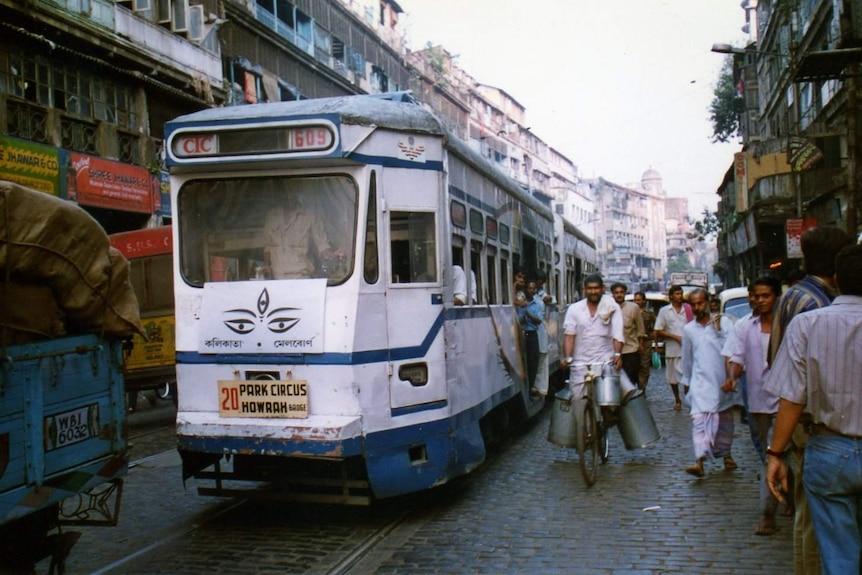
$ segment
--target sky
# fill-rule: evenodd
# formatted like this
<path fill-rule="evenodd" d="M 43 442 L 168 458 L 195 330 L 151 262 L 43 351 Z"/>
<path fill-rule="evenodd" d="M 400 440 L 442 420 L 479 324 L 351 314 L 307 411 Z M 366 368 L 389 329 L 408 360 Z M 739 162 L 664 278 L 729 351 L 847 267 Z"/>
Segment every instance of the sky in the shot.
<path fill-rule="evenodd" d="M 639 183 L 644 172 L 652 167 L 661 174 L 668 197 L 688 197 L 690 216 L 698 219 L 704 208 L 715 210 L 718 199 L 716 191 L 740 146 L 735 139 L 726 144 L 713 144 L 709 109 L 713 92 L 725 56 L 709 51 L 714 42 L 743 46 L 745 14 L 736 0 L 398 0 L 405 13 L 408 47 L 421 51 L 428 43 L 441 46 L 457 57 L 457 65 L 481 83 L 501 88 L 526 108 L 526 124 L 540 138 L 574 162 L 582 178 L 602 178 L 621 185 Z"/>

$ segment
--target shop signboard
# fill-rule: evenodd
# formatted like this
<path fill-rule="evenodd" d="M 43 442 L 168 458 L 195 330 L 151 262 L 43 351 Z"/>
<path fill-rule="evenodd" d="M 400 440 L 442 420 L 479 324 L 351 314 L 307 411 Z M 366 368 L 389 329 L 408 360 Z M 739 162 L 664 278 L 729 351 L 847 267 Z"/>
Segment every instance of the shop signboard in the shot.
<path fill-rule="evenodd" d="M 70 156 L 74 178 L 70 178 L 68 194 L 69 199 L 76 199 L 79 204 L 103 208 L 150 214 L 153 213 L 153 187 L 152 176 L 145 168 L 72 152 Z"/>
<path fill-rule="evenodd" d="M 803 257 L 801 246 L 801 237 L 805 231 L 817 225 L 817 218 L 792 218 L 785 221 L 786 242 L 787 254 L 788 259 L 798 259 Z"/>
<path fill-rule="evenodd" d="M 734 167 L 736 198 L 736 212 L 741 213 L 745 212 L 749 209 L 748 202 L 747 159 L 745 152 L 739 152 L 734 154 Z"/>
<path fill-rule="evenodd" d="M 0 135 L 0 179 L 14 182 L 26 187 L 60 197 L 61 193 L 60 179 L 61 169 L 60 150 L 50 146 L 16 138 Z"/>

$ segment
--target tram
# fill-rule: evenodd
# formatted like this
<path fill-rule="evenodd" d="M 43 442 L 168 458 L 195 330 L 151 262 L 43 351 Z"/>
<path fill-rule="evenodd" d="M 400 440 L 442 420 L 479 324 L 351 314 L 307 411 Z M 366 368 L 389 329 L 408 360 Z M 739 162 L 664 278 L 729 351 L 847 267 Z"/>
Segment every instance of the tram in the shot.
<path fill-rule="evenodd" d="M 437 486 L 476 468 L 485 458 L 486 444 L 506 427 L 540 412 L 545 400 L 531 397 L 512 291 L 515 270 L 545 271 L 562 306 L 570 294 L 556 291 L 555 278 L 579 279 L 564 267 L 587 254 L 574 238 L 566 253 L 565 238 L 576 235 L 571 228 L 556 235 L 554 213 L 445 129 L 440 120 L 404 93 L 381 96 L 354 96 L 209 109 L 177 118 L 166 125 L 166 161 L 171 177 L 178 402 L 177 431 L 184 476 L 213 481 L 198 489 L 204 495 L 234 496 L 265 493 L 269 497 L 359 504 Z M 475 293 L 467 305 L 454 305 L 452 277 L 456 264 L 475 282 Z M 555 305 L 548 313 L 551 377 L 559 363 L 559 315 Z"/>

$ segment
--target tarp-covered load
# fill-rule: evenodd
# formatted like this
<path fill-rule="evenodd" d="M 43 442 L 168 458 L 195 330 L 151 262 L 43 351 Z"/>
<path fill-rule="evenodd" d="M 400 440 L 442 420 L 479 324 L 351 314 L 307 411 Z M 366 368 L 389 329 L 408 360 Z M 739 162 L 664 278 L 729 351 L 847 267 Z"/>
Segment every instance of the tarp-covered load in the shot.
<path fill-rule="evenodd" d="M 92 333 L 129 338 L 134 332 L 143 333 L 139 316 L 138 303 L 129 279 L 129 263 L 120 252 L 110 247 L 107 235 L 98 222 L 74 203 L 6 181 L 0 181 L 0 341 L 6 346 L 75 334 Z"/>

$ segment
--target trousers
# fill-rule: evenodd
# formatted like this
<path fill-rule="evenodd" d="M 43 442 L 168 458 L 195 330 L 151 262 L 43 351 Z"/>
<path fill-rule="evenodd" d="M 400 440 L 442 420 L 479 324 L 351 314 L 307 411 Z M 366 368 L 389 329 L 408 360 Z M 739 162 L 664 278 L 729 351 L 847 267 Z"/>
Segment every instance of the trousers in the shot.
<path fill-rule="evenodd" d="M 860 570 L 860 554 L 862 550 L 862 440 L 838 436 L 811 435 L 806 446 L 802 479 L 814 529 L 820 548 L 822 574 L 829 575 L 859 574 Z"/>

